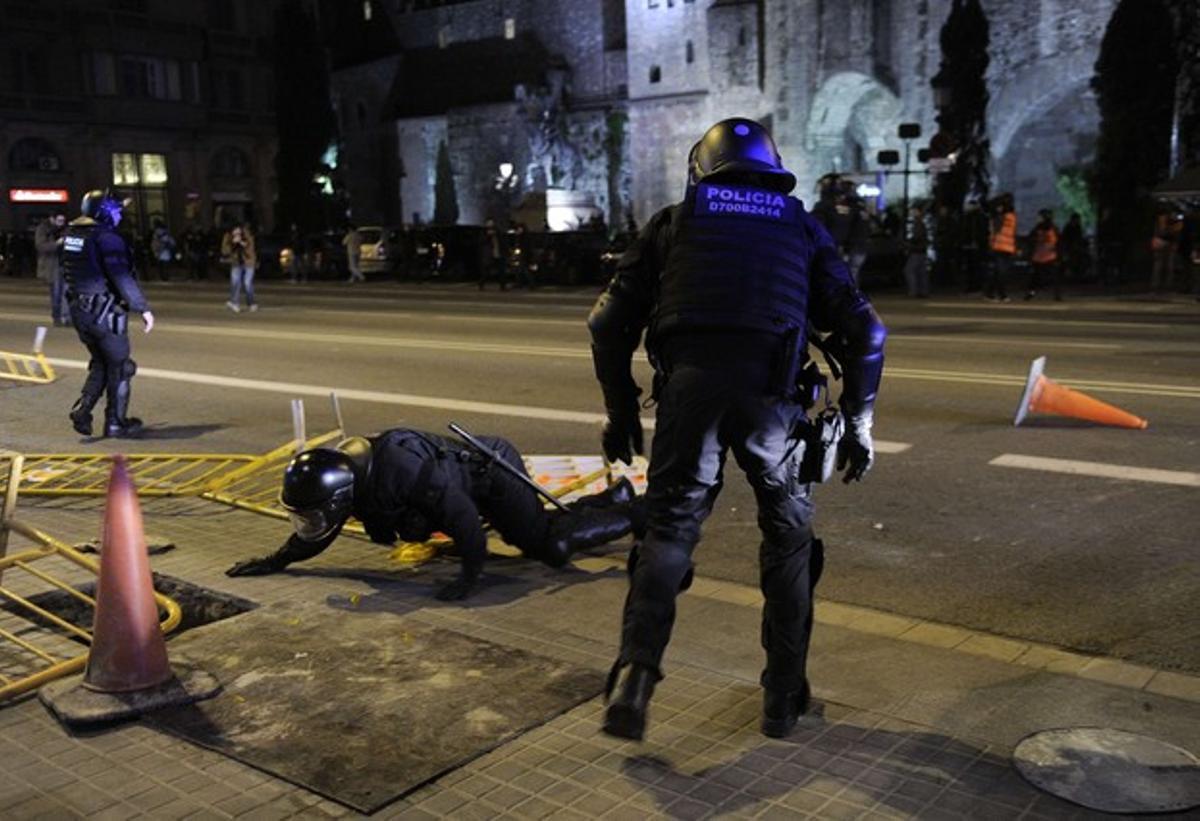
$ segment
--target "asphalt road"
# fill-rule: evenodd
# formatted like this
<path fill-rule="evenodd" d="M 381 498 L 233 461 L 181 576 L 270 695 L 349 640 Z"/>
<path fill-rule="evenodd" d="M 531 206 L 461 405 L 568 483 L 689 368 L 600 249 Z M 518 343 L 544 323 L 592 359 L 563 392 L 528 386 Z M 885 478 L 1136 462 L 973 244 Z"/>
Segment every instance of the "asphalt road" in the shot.
<path fill-rule="evenodd" d="M 819 592 L 826 598 L 1170 668 L 1200 670 L 1200 303 L 1101 299 L 999 305 L 960 297 L 914 301 L 886 294 L 875 301 L 891 332 L 875 433 L 887 446 L 866 483 L 819 489 L 817 528 L 828 545 L 827 573 Z M 355 433 L 402 425 L 441 431 L 452 418 L 474 430 L 511 437 L 526 453 L 595 453 L 601 397 L 593 379 L 584 318 L 595 294 L 587 291 L 485 292 L 457 286 L 260 286 L 261 311 L 231 315 L 218 285 L 173 284 L 148 286 L 159 325 L 149 337 L 135 332 L 134 354 L 143 372 L 135 381 L 134 411 L 152 425 L 145 440 L 119 445 L 130 451 L 262 451 L 290 437 L 289 398 L 306 395 L 310 433 L 334 427 L 325 393 L 339 390 L 348 426 Z M 70 329 L 51 329 L 46 346 L 62 377 L 50 386 L 14 387 L 0 379 L 0 445 L 27 451 L 116 451 L 114 441 L 83 441 L 70 430 L 65 414 L 78 391 L 85 353 Z M 702 575 L 756 583 L 757 536 L 752 497 L 733 466 L 696 558 Z M 1016 429 L 1011 422 L 1031 360 L 1043 354 L 1052 378 L 1150 419 L 1144 432 L 1101 427 L 1040 415 Z M 43 289 L 31 281 L 0 280 L 0 350 L 25 351 L 46 312 Z M 1065 461 L 1052 470 L 990 464 L 1003 456 L 1022 464 L 1030 457 Z M 642 358 L 636 375 L 647 386 L 650 370 Z M 249 554 L 275 545 L 246 545 Z"/>

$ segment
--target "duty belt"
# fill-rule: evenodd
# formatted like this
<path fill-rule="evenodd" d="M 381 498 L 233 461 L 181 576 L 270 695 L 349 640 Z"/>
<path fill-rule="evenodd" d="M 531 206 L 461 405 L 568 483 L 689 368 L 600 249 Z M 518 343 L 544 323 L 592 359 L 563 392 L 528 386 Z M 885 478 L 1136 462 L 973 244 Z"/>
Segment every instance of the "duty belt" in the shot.
<path fill-rule="evenodd" d="M 107 311 L 115 302 L 115 298 L 110 293 L 84 293 L 68 292 L 68 299 L 83 310 L 91 312 L 102 313 Z"/>

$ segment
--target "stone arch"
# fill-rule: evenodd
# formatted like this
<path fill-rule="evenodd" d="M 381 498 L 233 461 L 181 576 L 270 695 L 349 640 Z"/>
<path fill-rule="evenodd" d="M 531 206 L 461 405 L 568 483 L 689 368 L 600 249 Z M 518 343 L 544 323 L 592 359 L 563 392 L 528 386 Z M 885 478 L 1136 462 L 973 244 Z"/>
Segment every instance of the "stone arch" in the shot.
<path fill-rule="evenodd" d="M 817 176 L 830 171 L 867 170 L 846 167 L 847 144 L 854 143 L 861 149 L 866 166 L 873 167 L 876 152 L 889 147 L 889 137 L 900 121 L 903 109 L 903 101 L 877 79 L 859 72 L 839 72 L 828 77 L 814 96 L 807 123 L 805 146 L 811 158 L 810 168 Z"/>
<path fill-rule="evenodd" d="M 1055 184 L 1057 173 L 1063 167 L 1084 164 L 1091 161 L 1099 125 L 1099 111 L 1090 88 L 1098 47 L 1094 49 L 1083 49 L 1038 60 L 1010 77 L 993 96 L 988 109 L 994 189 L 1014 192 L 1022 229 L 1033 224 L 1037 209 L 1059 205 Z"/>

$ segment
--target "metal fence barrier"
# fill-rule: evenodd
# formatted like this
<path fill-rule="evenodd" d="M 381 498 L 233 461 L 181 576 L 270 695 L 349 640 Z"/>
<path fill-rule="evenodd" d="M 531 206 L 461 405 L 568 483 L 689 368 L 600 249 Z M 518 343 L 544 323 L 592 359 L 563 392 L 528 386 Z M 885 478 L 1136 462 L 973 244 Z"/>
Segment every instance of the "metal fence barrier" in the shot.
<path fill-rule="evenodd" d="M 68 570 L 83 569 L 85 577 L 97 577 L 100 568 L 96 561 L 55 538 L 18 520 L 15 514 L 24 461 L 20 454 L 6 454 L 8 466 L 3 506 L 0 510 L 0 602 L 6 605 L 0 616 L 0 702 L 31 691 L 52 680 L 81 671 L 86 664 L 87 652 L 75 653 L 79 642 L 91 644 L 92 632 L 42 606 L 37 601 L 40 592 L 61 592 L 95 610 L 95 600 L 70 583 L 57 568 L 65 562 Z M 165 617 L 160 625 L 166 634 L 177 627 L 183 616 L 176 601 L 156 592 L 155 599 Z M 33 547 L 9 554 L 10 536 L 14 533 L 31 542 Z M 15 570 L 23 574 L 14 585 Z"/>
<path fill-rule="evenodd" d="M 47 330 L 45 326 L 37 326 L 32 352 L 28 354 L 0 351 L 0 379 L 8 379 L 26 383 L 47 384 L 54 381 L 56 377 L 55 371 L 43 353 L 43 346 Z"/>

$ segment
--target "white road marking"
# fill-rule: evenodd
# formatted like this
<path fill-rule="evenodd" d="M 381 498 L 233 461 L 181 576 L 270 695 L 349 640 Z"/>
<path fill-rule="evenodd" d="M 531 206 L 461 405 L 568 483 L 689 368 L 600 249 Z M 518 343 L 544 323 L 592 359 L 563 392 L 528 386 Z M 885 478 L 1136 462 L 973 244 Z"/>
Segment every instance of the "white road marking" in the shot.
<path fill-rule="evenodd" d="M 1146 328 L 1165 331 L 1175 331 L 1179 326 L 1164 321 L 1148 322 L 1104 320 L 1080 320 L 1056 318 L 1051 320 L 1041 317 L 997 317 L 928 315 L 922 318 L 933 323 L 956 322 L 1018 325 L 1044 325 L 1047 321 L 1053 321 L 1056 326 L 1064 326 L 1112 328 Z"/>
<path fill-rule="evenodd" d="M 1200 473 L 1137 467 L 1076 460 L 1069 460 L 1014 454 L 1004 454 L 989 461 L 990 465 L 1105 478 L 1111 478 L 1200 488 Z"/>
<path fill-rule="evenodd" d="M 926 342 L 957 346 L 962 344 L 1003 345 L 1011 349 L 1019 345 L 1037 348 L 1071 348 L 1101 350 L 1118 350 L 1127 346 L 1114 343 L 1101 343 L 1077 342 L 1043 338 L 1037 339 L 1023 336 L 1019 338 L 1005 337 L 972 336 L 945 334 L 911 334 L 899 332 L 888 332 L 888 343 L 901 342 Z"/>
<path fill-rule="evenodd" d="M 604 414 L 531 406 L 525 406 L 349 388 L 272 381 L 187 372 L 148 367 L 138 367 L 138 376 L 219 387 L 244 389 L 279 393 L 291 396 L 311 396 L 327 398 L 331 392 L 336 392 L 339 398 L 394 405 L 456 411 L 479 414 L 586 424 L 599 426 L 606 418 Z M 892 454 L 904 452 L 913 446 L 908 443 L 876 440 L 876 452 Z M 86 370 L 87 363 L 80 360 L 48 358 L 52 364 L 59 367 Z M 642 424 L 648 430 L 654 430 L 654 419 L 642 418 Z"/>
<path fill-rule="evenodd" d="M 1165 384 L 1112 382 L 1097 380 L 1069 380 L 1053 376 L 1054 381 L 1071 388 L 1080 390 L 1143 395 L 1165 396 L 1200 400 L 1200 386 L 1174 385 Z M 887 366 L 884 370 L 883 378 L 981 384 L 997 386 L 1025 386 L 1026 375 L 986 374 L 939 370 L 913 369 Z"/>

